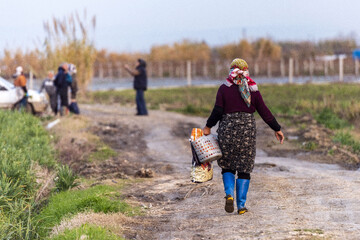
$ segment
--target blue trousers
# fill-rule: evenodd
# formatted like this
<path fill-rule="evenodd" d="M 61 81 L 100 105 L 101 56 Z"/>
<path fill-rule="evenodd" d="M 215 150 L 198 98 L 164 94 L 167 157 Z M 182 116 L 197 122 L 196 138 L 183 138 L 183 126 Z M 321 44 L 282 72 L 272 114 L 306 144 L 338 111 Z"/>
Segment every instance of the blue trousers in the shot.
<path fill-rule="evenodd" d="M 26 109 L 27 105 L 27 102 L 28 98 L 29 97 L 25 96 L 20 100 L 20 106 L 19 110 L 24 109 Z"/>
<path fill-rule="evenodd" d="M 136 90 L 136 98 L 137 110 L 137 114 L 140 115 L 148 115 L 148 110 L 147 112 L 146 104 L 144 96 L 144 90 Z"/>

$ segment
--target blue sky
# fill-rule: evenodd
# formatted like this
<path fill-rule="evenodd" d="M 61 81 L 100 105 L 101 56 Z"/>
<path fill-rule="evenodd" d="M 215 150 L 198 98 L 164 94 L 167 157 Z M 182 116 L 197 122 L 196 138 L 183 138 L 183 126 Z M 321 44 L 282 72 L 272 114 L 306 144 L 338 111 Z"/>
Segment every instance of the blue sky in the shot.
<path fill-rule="evenodd" d="M 134 1 L 116 0 L 63 0 L 59 1 L 47 0 L 0 0 L 0 51 L 4 48 L 17 49 L 15 48 L 32 49 L 37 39 L 44 40 L 43 22 L 54 17 L 64 17 L 75 11 L 82 13 L 85 8 L 89 16 L 97 15 L 97 26 L 94 38 L 96 47 L 120 52 L 124 51 L 131 52 L 137 51 L 148 52 L 153 45 L 171 43 L 185 39 L 205 41 L 212 46 L 238 41 L 244 36 L 251 40 L 261 37 L 270 37 L 276 40 L 312 40 L 316 41 L 341 35 L 346 36 L 352 34 L 358 38 L 360 31 L 360 0 L 344 0 L 340 1 L 330 0 L 250 0 L 246 1 L 210 0 L 138 0 Z"/>

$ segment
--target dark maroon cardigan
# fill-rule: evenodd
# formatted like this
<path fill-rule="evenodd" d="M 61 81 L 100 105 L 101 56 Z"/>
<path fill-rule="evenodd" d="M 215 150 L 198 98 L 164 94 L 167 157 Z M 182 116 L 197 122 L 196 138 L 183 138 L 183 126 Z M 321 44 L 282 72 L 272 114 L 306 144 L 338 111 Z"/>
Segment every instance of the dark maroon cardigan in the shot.
<path fill-rule="evenodd" d="M 265 104 L 259 91 L 251 91 L 251 104 L 249 108 L 243 99 L 242 100 L 241 94 L 237 85 L 233 85 L 229 87 L 224 84 L 219 87 L 217 94 L 215 105 L 213 110 L 207 122 L 206 126 L 211 127 L 215 126 L 218 121 L 221 120 L 222 115 L 227 113 L 240 112 L 253 113 L 257 111 L 263 120 L 275 131 L 280 131 L 281 127 L 277 122 L 275 118 L 271 112 Z"/>

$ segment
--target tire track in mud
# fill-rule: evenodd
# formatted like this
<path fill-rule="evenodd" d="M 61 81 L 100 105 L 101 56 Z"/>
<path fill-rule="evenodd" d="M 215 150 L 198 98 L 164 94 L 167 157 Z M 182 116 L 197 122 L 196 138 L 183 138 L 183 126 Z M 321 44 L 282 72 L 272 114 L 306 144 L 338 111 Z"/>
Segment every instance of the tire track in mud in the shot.
<path fill-rule="evenodd" d="M 134 153 L 133 162 L 139 162 L 153 168 L 156 174 L 155 178 L 145 180 L 127 190 L 126 195 L 128 199 L 141 205 L 146 209 L 146 215 L 135 217 L 137 224 L 129 226 L 125 236 L 129 239 L 315 239 L 356 239 L 360 234 L 360 208 L 358 202 L 360 198 L 360 172 L 345 170 L 335 165 L 308 162 L 289 158 L 268 157 L 260 149 L 256 158 L 256 164 L 251 181 L 247 204 L 249 212 L 241 216 L 225 213 L 223 203 L 224 195 L 220 170 L 215 163 L 214 180 L 203 184 L 192 184 L 189 179 L 191 155 L 187 139 L 192 127 L 201 127 L 205 122 L 204 118 L 189 117 L 174 113 L 158 111 L 150 111 L 150 117 L 135 117 L 132 109 L 110 106 L 95 106 L 85 106 L 92 113 L 94 118 L 106 123 L 116 122 L 143 131 L 143 139 L 147 146 L 142 152 Z M 263 138 L 267 137 L 260 132 L 258 137 Z M 258 126 L 263 127 L 261 122 L 257 122 Z M 162 168 L 171 170 L 162 172 Z"/>

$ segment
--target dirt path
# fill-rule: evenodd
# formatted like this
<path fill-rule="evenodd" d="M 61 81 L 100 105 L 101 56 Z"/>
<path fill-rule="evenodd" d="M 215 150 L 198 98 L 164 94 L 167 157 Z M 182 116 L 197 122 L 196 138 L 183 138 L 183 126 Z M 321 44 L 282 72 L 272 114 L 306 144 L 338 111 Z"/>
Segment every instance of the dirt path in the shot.
<path fill-rule="evenodd" d="M 270 157 L 258 147 L 256 166 L 252 175 L 247 204 L 249 212 L 244 215 L 227 214 L 224 210 L 224 195 L 220 169 L 215 163 L 214 180 L 201 184 L 192 184 L 189 179 L 191 156 L 188 139 L 192 127 L 202 127 L 206 119 L 184 116 L 179 114 L 152 110 L 149 117 L 136 117 L 133 109 L 120 107 L 97 105 L 80 106 L 84 114 L 94 120 L 94 124 L 99 123 L 114 124 L 141 131 L 139 142 L 145 142 L 141 148 L 133 148 L 128 154 L 136 163 L 154 169 L 155 177 L 137 184 L 127 191 L 126 195 L 129 201 L 137 202 L 147 209 L 146 216 L 137 217 L 138 224 L 130 226 L 125 234 L 128 239 L 360 239 L 360 171 L 347 171 L 336 165 L 324 164 L 304 161 L 288 158 Z M 258 122 L 258 137 L 272 141 L 272 136 L 265 135 L 264 123 Z M 118 150 L 124 154 L 127 150 L 123 146 L 125 142 L 119 142 Z M 136 140 L 129 144 L 136 145 Z"/>

